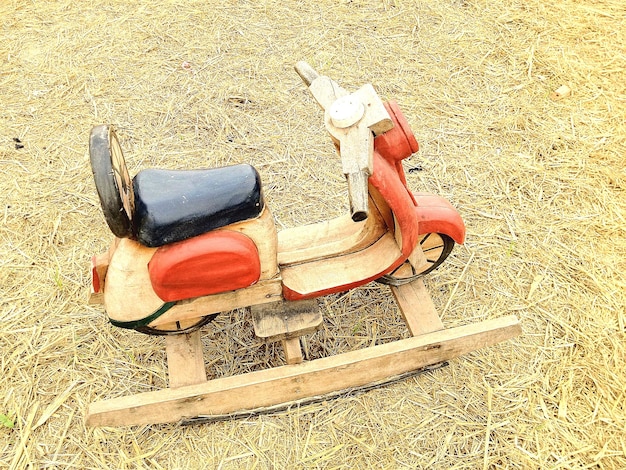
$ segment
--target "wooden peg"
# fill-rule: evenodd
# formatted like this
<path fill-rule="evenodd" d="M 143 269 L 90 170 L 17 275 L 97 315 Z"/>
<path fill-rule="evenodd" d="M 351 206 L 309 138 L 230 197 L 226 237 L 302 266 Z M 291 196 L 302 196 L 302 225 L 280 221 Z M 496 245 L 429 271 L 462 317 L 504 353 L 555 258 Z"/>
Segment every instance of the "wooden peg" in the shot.
<path fill-rule="evenodd" d="M 282 344 L 284 351 L 286 362 L 289 365 L 303 363 L 303 358 L 299 336 L 294 338 L 282 339 Z"/>

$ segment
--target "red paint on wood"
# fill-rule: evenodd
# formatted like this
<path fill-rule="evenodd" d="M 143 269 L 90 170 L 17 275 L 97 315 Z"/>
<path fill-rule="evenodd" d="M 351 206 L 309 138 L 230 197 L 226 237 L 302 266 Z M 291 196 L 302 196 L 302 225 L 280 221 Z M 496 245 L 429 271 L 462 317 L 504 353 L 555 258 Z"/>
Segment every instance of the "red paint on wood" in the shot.
<path fill-rule="evenodd" d="M 464 244 L 466 229 L 463 221 L 457 210 L 444 198 L 433 194 L 425 193 L 413 193 L 418 205 L 416 209 L 417 217 L 419 224 L 419 234 L 434 233 L 440 233 L 448 235 L 457 243 Z"/>
<path fill-rule="evenodd" d="M 411 198 L 417 207 L 417 219 L 419 223 L 419 234 L 432 233 L 442 233 L 449 236 L 458 243 L 463 244 L 465 237 L 465 226 L 460 216 L 454 207 L 445 199 L 436 195 L 424 193 L 409 193 Z M 376 137 L 374 142 L 376 151 L 387 161 L 395 167 L 396 173 L 406 188 L 406 180 L 401 161 L 417 151 L 419 147 L 414 135 L 410 128 L 408 122 L 395 101 L 389 101 L 385 106 L 394 123 L 393 129 Z M 392 207 L 395 215 L 396 210 Z"/>
<path fill-rule="evenodd" d="M 402 243 L 401 250 L 405 258 L 409 256 L 417 244 L 418 232 L 418 222 L 415 216 L 415 210 L 416 206 L 413 197 L 401 180 L 395 168 L 395 161 L 393 164 L 384 159 L 375 150 L 374 155 L 374 170 L 373 174 L 369 179 L 370 184 L 375 187 L 389 206 L 394 215 L 402 237 Z"/>
<path fill-rule="evenodd" d="M 418 143 L 404 115 L 395 101 L 390 101 L 384 104 L 384 105 L 394 124 L 392 129 L 376 137 L 374 141 L 374 149 L 389 161 L 400 161 L 408 157 L 418 151 L 419 147 Z"/>
<path fill-rule="evenodd" d="M 93 292 L 96 293 L 100 293 L 101 291 L 101 282 L 97 269 L 96 265 L 97 261 L 96 260 L 96 256 L 92 256 L 91 261 L 92 278 L 92 282 Z"/>
<path fill-rule="evenodd" d="M 418 207 L 417 213 L 420 229 L 420 234 L 433 233 L 445 234 L 451 237 L 456 243 L 463 244 L 465 237 L 465 227 L 461 218 L 457 211 L 449 208 L 433 207 Z"/>
<path fill-rule="evenodd" d="M 438 195 L 432 193 L 422 192 L 413 192 L 414 197 L 418 203 L 419 206 L 440 207 L 447 207 L 454 210 L 454 206 L 446 199 Z"/>
<path fill-rule="evenodd" d="M 402 183 L 406 188 L 407 185 L 405 173 L 401 161 L 419 150 L 419 145 L 404 115 L 395 101 L 390 101 L 384 104 L 395 126 L 389 131 L 376 137 L 374 141 L 374 148 L 382 157 L 395 167 L 396 172 Z M 413 195 L 409 193 L 414 202 Z"/>
<path fill-rule="evenodd" d="M 283 297 L 289 301 L 303 300 L 315 298 L 340 292 L 344 292 L 363 285 L 373 281 L 397 268 L 405 261 L 404 256 L 395 261 L 390 267 L 383 271 L 367 278 L 361 280 L 346 284 L 335 286 L 331 288 L 305 294 L 295 291 L 283 284 Z"/>
<path fill-rule="evenodd" d="M 250 286 L 260 279 L 260 262 L 256 246 L 250 238 L 238 232 L 224 231 L 215 231 L 183 241 L 162 247 L 157 250 L 149 263 L 148 267 L 153 289 L 162 300 L 168 302 L 226 292 Z"/>

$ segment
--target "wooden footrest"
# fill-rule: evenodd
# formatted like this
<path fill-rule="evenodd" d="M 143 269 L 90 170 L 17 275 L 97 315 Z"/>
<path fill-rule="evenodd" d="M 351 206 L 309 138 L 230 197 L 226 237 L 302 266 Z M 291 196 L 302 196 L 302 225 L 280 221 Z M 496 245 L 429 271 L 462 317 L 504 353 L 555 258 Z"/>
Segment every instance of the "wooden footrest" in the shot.
<path fill-rule="evenodd" d="M 281 301 L 251 307 L 254 327 L 256 336 L 271 341 L 276 341 L 299 337 L 313 332 L 321 327 L 323 319 L 316 299 L 292 302 Z"/>

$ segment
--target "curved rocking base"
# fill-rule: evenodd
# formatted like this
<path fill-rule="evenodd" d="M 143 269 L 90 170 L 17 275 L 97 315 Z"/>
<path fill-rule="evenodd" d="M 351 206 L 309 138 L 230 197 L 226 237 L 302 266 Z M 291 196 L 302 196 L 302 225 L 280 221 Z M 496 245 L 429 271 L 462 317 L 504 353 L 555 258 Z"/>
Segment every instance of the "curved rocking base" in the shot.
<path fill-rule="evenodd" d="M 183 423 L 205 422 L 283 409 L 293 404 L 315 401 L 318 397 L 333 398 L 339 396 L 341 391 L 383 385 L 396 377 L 407 377 L 413 372 L 424 370 L 480 348 L 492 345 L 519 335 L 522 329 L 516 317 L 508 316 L 450 329 L 444 329 L 422 281 L 418 280 L 409 284 L 391 289 L 413 337 L 320 359 L 301 362 L 286 350 L 287 365 L 265 370 L 207 381 L 199 333 L 168 337 L 168 358 L 171 388 L 97 402 L 89 406 L 86 422 L 90 426 L 122 426 L 167 423 Z M 282 344 L 287 348 L 295 343 L 299 350 L 299 338 L 293 338 Z"/>

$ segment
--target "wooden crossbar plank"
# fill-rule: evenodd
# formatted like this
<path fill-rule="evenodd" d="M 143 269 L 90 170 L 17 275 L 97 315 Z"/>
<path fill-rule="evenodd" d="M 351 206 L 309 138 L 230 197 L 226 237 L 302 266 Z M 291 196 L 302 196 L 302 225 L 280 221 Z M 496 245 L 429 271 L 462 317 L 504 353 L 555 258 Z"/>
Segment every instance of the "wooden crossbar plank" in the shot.
<path fill-rule="evenodd" d="M 214 313 L 223 312 L 252 305 L 279 301 L 282 297 L 282 285 L 280 275 L 268 280 L 262 280 L 251 286 L 246 288 L 207 296 L 180 302 L 163 314 L 150 324 L 151 327 L 159 326 L 168 323 L 196 318 Z"/>
<path fill-rule="evenodd" d="M 299 337 L 294 338 L 282 339 L 282 344 L 287 364 L 297 364 L 303 362 L 303 358 L 301 346 Z"/>
<path fill-rule="evenodd" d="M 188 334 L 174 335 L 166 336 L 166 349 L 168 365 L 169 381 L 169 386 L 173 388 L 206 382 L 207 378 L 203 355 L 200 331 L 198 330 Z"/>
<path fill-rule="evenodd" d="M 213 380 L 202 384 L 142 393 L 134 396 L 113 399 L 90 404 L 86 421 L 89 426 L 117 426 L 177 422 L 183 419 L 209 415 L 221 415 L 243 410 L 275 405 L 312 396 L 321 395 L 352 387 L 357 387 L 455 358 L 471 351 L 498 343 L 522 333 L 519 321 L 513 315 L 469 325 L 453 328 L 317 360 Z"/>
<path fill-rule="evenodd" d="M 442 330 L 444 327 L 439 317 L 433 302 L 421 278 L 410 283 L 396 287 L 391 285 L 391 290 L 407 326 L 412 336 L 417 336 L 435 331 Z"/>

